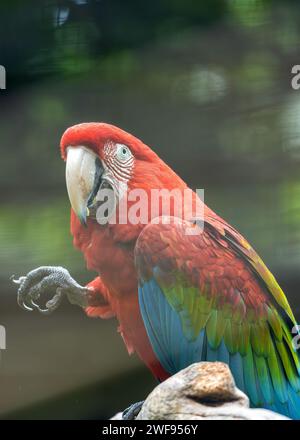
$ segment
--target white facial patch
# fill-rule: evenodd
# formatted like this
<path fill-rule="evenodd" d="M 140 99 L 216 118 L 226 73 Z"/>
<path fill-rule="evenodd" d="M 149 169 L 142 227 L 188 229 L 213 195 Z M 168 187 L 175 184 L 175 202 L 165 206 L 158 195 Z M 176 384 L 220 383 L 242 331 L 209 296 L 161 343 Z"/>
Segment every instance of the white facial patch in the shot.
<path fill-rule="evenodd" d="M 129 180 L 132 175 L 133 170 L 134 166 L 134 157 L 131 152 L 129 148 L 125 145 L 118 143 L 107 143 L 104 148 L 104 160 L 107 170 L 105 171 L 109 172 L 109 175 L 120 184 L 122 182 L 126 184 Z"/>

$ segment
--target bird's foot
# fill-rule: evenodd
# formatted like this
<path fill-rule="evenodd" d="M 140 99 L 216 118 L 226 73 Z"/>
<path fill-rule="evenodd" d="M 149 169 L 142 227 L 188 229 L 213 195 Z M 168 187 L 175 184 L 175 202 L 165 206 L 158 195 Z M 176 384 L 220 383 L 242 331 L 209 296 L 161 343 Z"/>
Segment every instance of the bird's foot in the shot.
<path fill-rule="evenodd" d="M 12 281 L 19 286 L 17 300 L 19 305 L 24 309 L 28 311 L 38 310 L 41 313 L 46 315 L 50 314 L 58 308 L 62 301 L 63 296 L 66 296 L 72 304 L 76 304 L 82 307 L 86 307 L 88 303 L 87 295 L 88 289 L 79 285 L 71 276 L 67 270 L 61 267 L 43 266 L 29 272 L 26 276 L 22 276 L 17 279 L 12 278 Z M 46 302 L 45 306 L 41 307 L 37 302 L 43 294 L 50 294 L 55 292 L 54 296 L 50 300 Z"/>
<path fill-rule="evenodd" d="M 131 405 L 123 411 L 122 415 L 122 419 L 125 420 L 134 420 L 141 410 L 142 407 L 144 403 L 144 401 L 140 401 Z"/>

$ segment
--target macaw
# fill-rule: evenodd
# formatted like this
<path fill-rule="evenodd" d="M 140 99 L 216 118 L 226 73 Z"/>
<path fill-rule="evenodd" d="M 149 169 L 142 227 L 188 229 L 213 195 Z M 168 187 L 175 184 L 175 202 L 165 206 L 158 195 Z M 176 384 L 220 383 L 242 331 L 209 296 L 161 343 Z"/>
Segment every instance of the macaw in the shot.
<path fill-rule="evenodd" d="M 175 217 L 175 203 L 170 208 L 168 213 L 162 205 L 155 222 L 149 210 L 147 222 L 128 222 L 100 223 L 95 213 L 98 206 L 97 193 L 103 187 L 113 190 L 117 206 L 126 192 L 141 188 L 148 194 L 154 189 L 178 190 L 182 192 L 188 188 L 187 184 L 151 149 L 140 140 L 117 127 L 104 123 L 82 123 L 67 129 L 61 140 L 61 154 L 66 163 L 66 183 L 71 206 L 71 230 L 75 247 L 82 250 L 88 268 L 100 274 L 86 286 L 79 285 L 63 267 L 40 267 L 19 278 L 18 303 L 27 310 L 38 310 L 46 314 L 56 309 L 65 295 L 71 303 L 80 305 L 90 317 L 117 318 L 119 325 L 118 329 L 130 354 L 135 352 L 158 380 L 162 381 L 192 363 L 202 361 L 223 361 L 229 365 L 237 386 L 247 394 L 253 407 L 264 407 L 296 419 L 300 418 L 300 368 L 299 357 L 293 342 L 293 333 L 297 324 L 287 299 L 274 277 L 252 247 L 241 234 L 202 202 L 202 229 L 196 219 Z M 44 291 L 51 289 L 56 293 L 43 309 L 37 302 Z M 199 228 L 199 233 L 187 233 L 192 228 Z"/>

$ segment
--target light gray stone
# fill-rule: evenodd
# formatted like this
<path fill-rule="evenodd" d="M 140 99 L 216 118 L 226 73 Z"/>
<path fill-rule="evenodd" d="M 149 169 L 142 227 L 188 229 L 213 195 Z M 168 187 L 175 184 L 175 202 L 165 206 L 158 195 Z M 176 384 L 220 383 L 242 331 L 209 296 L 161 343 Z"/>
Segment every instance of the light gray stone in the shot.
<path fill-rule="evenodd" d="M 255 409 L 249 408 L 249 400 L 247 396 L 237 388 L 229 368 L 226 364 L 219 362 L 199 362 L 191 365 L 185 369 L 179 372 L 157 386 L 150 394 L 147 398 L 136 420 L 216 420 L 221 419 L 244 420 L 269 420 L 288 419 L 283 416 L 265 409 Z"/>

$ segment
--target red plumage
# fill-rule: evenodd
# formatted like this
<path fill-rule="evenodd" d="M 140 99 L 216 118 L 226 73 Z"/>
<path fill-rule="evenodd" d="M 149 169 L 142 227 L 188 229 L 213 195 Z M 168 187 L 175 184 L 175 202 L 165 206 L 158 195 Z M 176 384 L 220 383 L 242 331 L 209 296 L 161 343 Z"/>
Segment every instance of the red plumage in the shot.
<path fill-rule="evenodd" d="M 277 303 L 286 307 L 288 315 L 290 311 L 285 298 L 273 283 L 273 279 L 255 252 L 241 235 L 204 204 L 205 232 L 198 236 L 187 236 L 183 239 L 179 229 L 159 224 L 150 229 L 146 239 L 140 242 L 138 253 L 151 261 L 151 266 L 155 265 L 155 259 L 159 257 L 161 264 L 179 267 L 195 285 L 202 289 L 209 283 L 210 293 L 220 304 L 230 303 L 242 316 L 248 309 L 261 316 L 267 313 L 264 305 L 268 302 L 271 292 Z M 101 226 L 94 219 L 88 218 L 86 227 L 82 225 L 72 210 L 71 217 L 71 232 L 74 238 L 74 245 L 83 252 L 88 269 L 96 271 L 101 275 L 88 285 L 92 293 L 91 305 L 85 310 L 89 316 L 98 316 L 104 318 L 116 317 L 119 322 L 119 330 L 130 354 L 135 351 L 155 375 L 163 381 L 168 375 L 155 356 L 148 338 L 141 314 L 138 299 L 138 276 L 134 258 L 136 242 L 145 225 L 141 224 L 109 225 Z M 123 143 L 129 147 L 135 159 L 133 174 L 128 183 L 128 189 L 141 188 L 148 192 L 153 188 L 184 191 L 188 187 L 177 174 L 170 168 L 147 146 L 135 137 L 116 127 L 106 124 L 90 123 L 75 126 L 68 129 L 63 136 L 61 142 L 62 157 L 66 159 L 66 147 L 71 146 L 84 146 L 90 148 L 102 159 L 104 158 L 104 147 L 107 142 Z M 150 265 L 148 260 L 143 266 L 144 270 Z M 146 248 L 150 244 L 151 252 Z"/>

